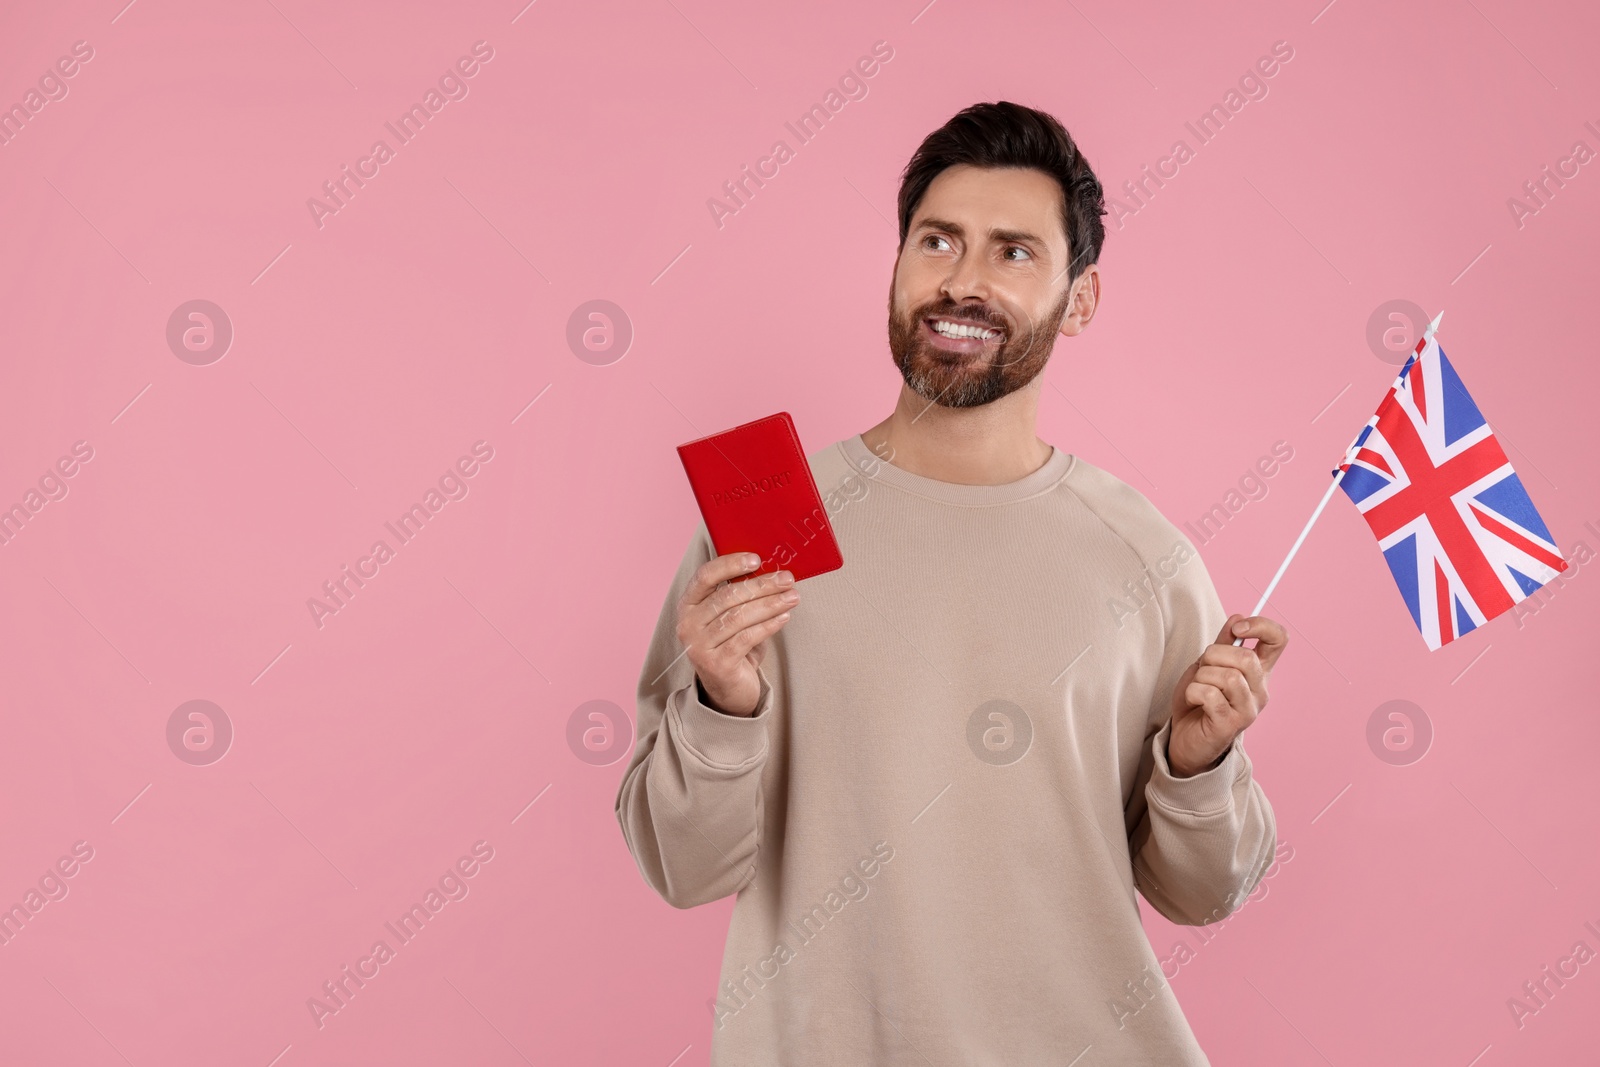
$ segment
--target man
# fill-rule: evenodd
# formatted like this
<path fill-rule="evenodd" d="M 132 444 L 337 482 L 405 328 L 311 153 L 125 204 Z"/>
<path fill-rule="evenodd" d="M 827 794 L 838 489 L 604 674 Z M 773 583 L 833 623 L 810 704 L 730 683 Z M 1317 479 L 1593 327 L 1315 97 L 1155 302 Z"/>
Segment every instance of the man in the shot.
<path fill-rule="evenodd" d="M 894 413 L 877 425 L 809 456 L 846 564 L 798 587 L 782 573 L 733 582 L 760 562 L 739 552 L 716 558 L 702 522 L 683 557 L 654 632 L 638 687 L 638 741 L 615 802 L 623 834 L 648 884 L 682 909 L 738 893 L 713 1009 L 712 1065 L 1005 1065 L 1086 1064 L 1206 1065 L 1142 928 L 1134 890 L 1175 923 L 1211 923 L 1238 908 L 1275 856 L 1275 819 L 1239 737 L 1267 702 L 1267 678 L 1287 639 L 1276 621 L 1226 616 L 1195 548 L 1133 488 L 1034 435 L 1041 375 L 1056 338 L 1083 332 L 1099 302 L 1103 189 L 1067 132 L 1050 115 L 1005 102 L 970 106 L 925 140 L 905 170 L 899 196 L 901 242 L 890 292 L 889 346 L 905 380 Z"/>

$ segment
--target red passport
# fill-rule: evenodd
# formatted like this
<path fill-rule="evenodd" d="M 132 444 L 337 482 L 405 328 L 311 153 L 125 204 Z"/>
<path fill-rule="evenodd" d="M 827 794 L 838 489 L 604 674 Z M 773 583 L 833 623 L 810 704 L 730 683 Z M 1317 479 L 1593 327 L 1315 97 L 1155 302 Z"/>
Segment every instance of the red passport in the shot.
<path fill-rule="evenodd" d="M 789 570 L 798 580 L 841 568 L 844 562 L 789 412 L 780 412 L 676 447 L 718 556 L 743 551 L 758 553 L 763 566 L 733 580 L 742 580 L 782 569 Z"/>

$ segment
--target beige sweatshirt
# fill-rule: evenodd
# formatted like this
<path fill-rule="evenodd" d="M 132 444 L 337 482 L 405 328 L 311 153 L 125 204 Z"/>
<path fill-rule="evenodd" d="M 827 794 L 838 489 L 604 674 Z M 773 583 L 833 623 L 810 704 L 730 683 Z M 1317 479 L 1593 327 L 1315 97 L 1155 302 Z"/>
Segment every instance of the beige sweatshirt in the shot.
<path fill-rule="evenodd" d="M 712 1018 L 712 1067 L 927 1065 L 1206 1065 L 1141 925 L 1135 890 L 1171 921 L 1196 925 L 1223 919 L 1241 904 L 1274 858 L 1276 820 L 1239 739 L 1217 766 L 1183 780 L 1171 776 L 1164 755 L 1174 684 L 1227 619 L 1196 550 L 1137 490 L 1058 448 L 1040 470 L 1003 486 L 933 481 L 879 460 L 856 435 L 807 456 L 843 554 L 844 568 L 800 582 L 801 600 L 761 666 L 761 700 L 753 717 L 728 716 L 704 705 L 675 631 L 676 605 L 695 568 L 715 554 L 702 521 L 689 543 L 661 611 L 638 684 L 638 740 L 615 801 L 622 833 L 648 885 L 682 909 L 737 893 Z"/>

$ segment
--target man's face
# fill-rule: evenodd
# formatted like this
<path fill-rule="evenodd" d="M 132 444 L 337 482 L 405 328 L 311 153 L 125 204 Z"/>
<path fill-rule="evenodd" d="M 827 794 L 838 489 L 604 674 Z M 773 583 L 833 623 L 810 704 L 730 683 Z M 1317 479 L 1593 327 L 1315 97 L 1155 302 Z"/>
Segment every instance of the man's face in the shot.
<path fill-rule="evenodd" d="M 1073 294 L 1066 278 L 1069 252 L 1061 214 L 1061 188 L 1053 177 L 1034 169 L 1006 168 L 995 169 L 956 165 L 937 175 L 916 209 L 896 265 L 889 302 L 889 338 L 892 355 L 908 386 L 922 398 L 953 409 L 985 405 L 1030 383 L 1046 365 L 1058 332 L 1077 334 L 1088 315 L 1076 316 L 1063 328 Z M 1096 282 L 1092 265 L 1075 280 L 1079 290 Z M 974 328 L 985 331 L 981 337 L 945 335 L 972 333 Z"/>

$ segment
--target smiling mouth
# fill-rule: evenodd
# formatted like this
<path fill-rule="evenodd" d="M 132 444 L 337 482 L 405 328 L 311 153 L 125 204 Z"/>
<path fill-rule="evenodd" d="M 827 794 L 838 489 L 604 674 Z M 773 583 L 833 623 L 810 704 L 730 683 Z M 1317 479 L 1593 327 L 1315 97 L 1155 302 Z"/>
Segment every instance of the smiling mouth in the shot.
<path fill-rule="evenodd" d="M 961 339 L 996 340 L 1004 339 L 1004 331 L 999 328 L 964 320 L 935 316 L 923 320 L 931 332 L 948 339 L 957 340 Z"/>

